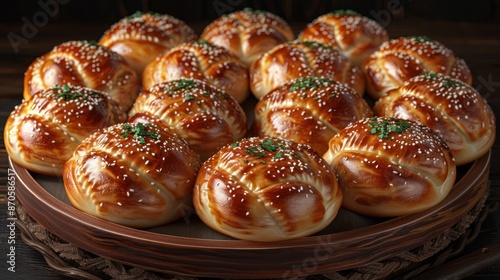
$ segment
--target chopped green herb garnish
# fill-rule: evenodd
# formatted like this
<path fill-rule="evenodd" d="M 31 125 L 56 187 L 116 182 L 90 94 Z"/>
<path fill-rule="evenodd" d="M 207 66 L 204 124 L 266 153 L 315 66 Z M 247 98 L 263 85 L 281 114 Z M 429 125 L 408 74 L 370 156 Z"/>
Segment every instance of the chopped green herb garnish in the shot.
<path fill-rule="evenodd" d="M 189 93 L 186 93 L 184 97 L 184 101 L 189 101 L 195 99 L 196 96 Z"/>
<path fill-rule="evenodd" d="M 247 7 L 243 9 L 243 11 L 248 12 L 255 13 L 253 14 L 263 15 L 267 13 L 265 10 L 255 10 L 249 7 Z"/>
<path fill-rule="evenodd" d="M 125 17 L 126 20 L 130 20 L 141 17 L 144 15 L 148 14 L 153 15 L 160 15 L 159 13 L 149 12 L 138 11 L 134 12 L 134 13 L 130 15 Z"/>
<path fill-rule="evenodd" d="M 415 40 L 415 42 L 419 43 L 430 42 L 434 42 L 433 40 L 426 36 L 409 36 L 411 37 L 407 37 L 407 38 Z"/>
<path fill-rule="evenodd" d="M 395 133 L 400 134 L 407 130 L 412 124 L 404 120 L 396 119 L 397 120 L 389 119 L 378 119 L 377 117 L 373 117 L 368 120 L 372 121 L 367 125 L 371 128 L 370 134 L 378 134 L 378 137 L 382 139 L 387 139 L 391 140 L 390 134 Z"/>
<path fill-rule="evenodd" d="M 428 80 L 433 79 L 437 79 L 438 77 L 438 75 L 436 73 L 432 72 L 427 72 L 421 75 L 426 78 Z"/>
<path fill-rule="evenodd" d="M 153 131 L 148 128 L 153 127 L 154 126 L 149 123 L 144 124 L 142 123 L 137 123 L 135 124 L 123 124 L 122 128 L 123 130 L 122 134 L 121 134 L 124 138 L 128 138 L 129 135 L 133 135 L 133 138 L 138 140 L 141 144 L 145 144 L 145 137 L 149 137 L 155 140 L 159 140 L 159 135 L 157 134 Z"/>
<path fill-rule="evenodd" d="M 463 84 L 459 81 L 455 80 L 448 77 L 443 77 L 443 79 L 441 83 L 441 86 L 448 87 L 460 86 Z M 429 73 L 424 73 L 422 76 L 426 78 L 428 81 L 431 80 L 438 79 L 440 76 L 437 74 L 433 72 L 427 72 Z"/>
<path fill-rule="evenodd" d="M 201 45 L 206 45 L 213 46 L 213 44 L 206 40 L 202 39 L 199 40 L 195 43 Z"/>
<path fill-rule="evenodd" d="M 176 80 L 169 82 L 170 86 L 164 87 L 163 90 L 166 91 L 169 96 L 171 96 L 174 92 L 182 90 L 188 90 L 194 87 L 195 85 L 195 81 L 191 79 L 178 79 L 180 80 Z M 191 97 L 187 97 L 187 101 L 195 97 L 194 96 L 190 94 L 185 95 Z"/>
<path fill-rule="evenodd" d="M 291 41 L 293 42 L 289 42 L 289 44 L 298 43 L 298 44 L 302 44 L 308 47 L 309 48 L 313 49 L 317 48 L 328 49 L 332 49 L 332 46 L 325 45 L 318 42 L 312 41 Z"/>
<path fill-rule="evenodd" d="M 360 14 L 355 11 L 350 9 L 342 9 L 333 11 L 332 10 L 332 14 L 337 15 L 358 15 Z"/>
<path fill-rule="evenodd" d="M 256 146 L 252 146 L 245 149 L 245 152 L 256 158 L 261 158 L 265 156 L 265 152 L 263 150 L 259 149 L 260 148 Z"/>
<path fill-rule="evenodd" d="M 70 86 L 66 85 L 61 86 L 57 85 L 52 89 L 60 92 L 54 95 L 57 98 L 61 98 L 65 101 L 73 100 L 82 97 L 84 97 L 84 94 L 76 93 L 72 93 L 71 88 Z"/>
<path fill-rule="evenodd" d="M 94 40 L 81 40 L 82 43 L 85 44 L 97 46 L 98 44 L 98 42 Z"/>
<path fill-rule="evenodd" d="M 462 83 L 456 80 L 454 80 L 450 78 L 446 78 L 441 84 L 443 86 L 448 87 L 461 86 L 462 84 Z"/>
<path fill-rule="evenodd" d="M 289 91 L 301 90 L 310 89 L 314 89 L 319 87 L 323 84 L 332 82 L 332 80 L 331 79 L 321 78 L 311 77 L 308 77 L 304 78 L 299 78 L 295 79 L 295 80 L 290 87 Z M 303 98 L 307 97 L 305 94 L 302 96 Z"/>
<path fill-rule="evenodd" d="M 275 142 L 269 139 L 264 139 L 260 144 L 261 148 L 267 151 L 271 152 L 275 152 L 280 146 Z"/>

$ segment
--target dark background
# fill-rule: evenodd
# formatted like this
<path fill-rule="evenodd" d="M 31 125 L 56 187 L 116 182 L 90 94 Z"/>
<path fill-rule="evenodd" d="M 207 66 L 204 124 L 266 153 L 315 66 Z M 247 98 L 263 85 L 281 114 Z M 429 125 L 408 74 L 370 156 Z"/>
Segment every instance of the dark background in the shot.
<path fill-rule="evenodd" d="M 411 16 L 415 16 L 433 19 L 444 19 L 462 21 L 500 22 L 500 0 L 494 0 L 442 0 L 438 1 L 426 0 L 380 0 L 368 1 L 356 0 L 352 1 L 316 0 L 307 1 L 291 0 L 286 1 L 280 0 L 197 0 L 172 1 L 150 0 L 22 0 L 13 1 L 2 1 L 1 22 L 19 23 L 22 17 L 26 17 L 31 20 L 33 15 L 41 9 L 40 2 L 46 3 L 55 2 L 60 8 L 58 14 L 50 18 L 50 22 L 113 22 L 138 10 L 166 13 L 186 21 L 205 21 L 212 20 L 225 13 L 248 7 L 270 11 L 282 17 L 288 21 L 310 21 L 321 14 L 338 9 L 352 9 L 364 15 L 374 18 L 386 15 L 383 11 L 391 11 L 394 18 L 401 18 Z"/>

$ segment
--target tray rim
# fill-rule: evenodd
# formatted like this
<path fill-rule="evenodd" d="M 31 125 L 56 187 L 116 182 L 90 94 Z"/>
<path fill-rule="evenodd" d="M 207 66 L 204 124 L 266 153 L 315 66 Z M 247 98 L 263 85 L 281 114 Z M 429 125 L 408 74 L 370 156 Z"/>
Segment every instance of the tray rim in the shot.
<path fill-rule="evenodd" d="M 168 247 L 174 250 L 188 250 L 207 249 L 224 252 L 237 252 L 244 253 L 250 256 L 264 252 L 279 252 L 301 248 L 317 247 L 319 238 L 326 237 L 329 247 L 338 248 L 346 244 L 359 243 L 367 239 L 374 240 L 381 236 L 388 235 L 402 231 L 410 224 L 431 218 L 433 214 L 448 208 L 458 199 L 466 195 L 470 188 L 484 177 L 488 178 L 491 154 L 491 150 L 474 162 L 460 180 L 455 183 L 454 190 L 439 204 L 427 210 L 418 213 L 391 219 L 374 225 L 342 232 L 299 238 L 293 240 L 265 243 L 236 240 L 223 240 L 195 238 L 169 235 L 141 230 L 119 225 L 94 217 L 76 209 L 53 196 L 40 185 L 36 181 L 26 169 L 18 165 L 9 158 L 9 163 L 15 172 L 21 186 L 17 186 L 19 199 L 29 215 L 35 220 L 54 234 L 78 247 L 106 258 L 150 270 L 182 275 L 199 276 L 207 276 L 188 272 L 186 268 L 178 269 L 171 267 L 159 270 L 156 264 L 135 263 L 115 256 L 100 248 L 88 246 L 95 241 L 95 246 L 103 243 L 98 236 L 111 235 L 118 239 L 122 238 L 136 242 L 143 242 L 152 246 Z M 30 196 L 38 202 L 49 207 L 50 212 L 88 228 L 91 232 L 95 234 L 96 240 L 88 242 L 69 236 L 54 229 L 54 226 L 41 215 L 28 200 Z M 381 254 L 375 254 L 364 261 L 350 264 L 353 267 L 338 267 L 344 269 L 357 267 L 393 256 L 404 251 L 416 248 L 419 244 L 410 243 L 395 250 Z M 235 271 L 226 271 L 219 273 L 211 272 L 209 276 L 221 277 L 234 276 Z M 468 202 L 471 207 L 462 209 L 466 214 L 478 201 Z M 455 215 L 454 220 L 446 221 L 453 224 L 459 221 L 462 215 Z M 480 194 L 473 196 L 479 199 L 487 188 L 483 187 Z M 428 240 L 434 238 L 438 233 L 428 235 Z M 363 234 L 368 231 L 370 235 Z M 473 178 L 467 177 L 473 174 Z M 471 179 L 467 183 L 465 179 Z M 241 273 L 237 276 L 242 277 Z M 299 258 L 303 260 L 304 256 Z"/>

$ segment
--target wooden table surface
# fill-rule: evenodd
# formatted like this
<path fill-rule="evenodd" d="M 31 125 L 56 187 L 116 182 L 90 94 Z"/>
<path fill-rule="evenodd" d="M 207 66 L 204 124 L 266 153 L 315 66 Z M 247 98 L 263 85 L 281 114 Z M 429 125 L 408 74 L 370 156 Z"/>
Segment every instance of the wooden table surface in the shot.
<path fill-rule="evenodd" d="M 467 62 L 473 74 L 474 86 L 489 103 L 498 117 L 500 110 L 500 24 L 429 20 L 418 18 L 408 18 L 392 22 L 386 26 L 391 38 L 414 35 L 425 35 L 446 45 Z M 19 44 L 17 52 L 5 36 L 10 32 L 21 34 L 22 26 L 18 24 L 8 24 L 2 23 L 0 29 L 4 35 L 0 45 L 0 122 L 2 130 L 7 117 L 16 105 L 20 103 L 22 96 L 24 71 L 35 58 L 49 51 L 53 46 L 69 40 L 97 40 L 109 26 L 108 24 L 65 24 L 53 23 L 41 26 L 24 41 Z M 1 269 L 1 279 L 26 279 L 31 275 L 37 275 L 33 279 L 67 279 L 49 268 L 44 260 L 38 252 L 22 243 L 20 237 L 16 234 L 16 273 L 6 272 L 7 239 L 8 233 L 6 217 L 6 199 L 5 195 L 8 178 L 8 168 L 7 157 L 2 138 L 0 145 L 0 162 L 1 212 L 2 218 L 0 251 Z M 500 215 L 498 210 L 488 215 L 482 225 L 480 233 L 461 253 L 446 261 L 444 266 L 460 271 L 467 267 L 473 274 L 467 279 L 498 279 L 500 272 L 500 263 L 485 267 L 474 263 L 483 248 L 498 248 L 500 241 Z M 491 194 L 488 200 L 488 205 L 493 206 L 500 204 L 500 141 L 498 140 L 493 148 L 490 175 Z M 206 23 L 191 24 L 199 34 Z M 305 23 L 290 23 L 297 31 L 304 27 Z"/>

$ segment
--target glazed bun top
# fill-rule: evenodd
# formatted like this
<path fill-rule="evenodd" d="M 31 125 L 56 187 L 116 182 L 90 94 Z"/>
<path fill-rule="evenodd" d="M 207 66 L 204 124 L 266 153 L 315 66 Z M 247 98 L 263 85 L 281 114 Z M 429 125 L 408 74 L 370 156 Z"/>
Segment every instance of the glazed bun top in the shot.
<path fill-rule="evenodd" d="M 191 204 L 191 196 L 197 171 L 201 164 L 199 155 L 191 149 L 185 141 L 167 129 L 148 123 L 121 123 L 100 130 L 87 137 L 75 150 L 72 156 L 64 165 L 63 176 L 64 184 L 67 195 L 71 203 L 74 207 L 94 216 L 123 225 L 138 228 L 144 228 L 158 226 L 174 221 L 182 216 L 183 210 Z"/>
<path fill-rule="evenodd" d="M 63 85 L 37 92 L 28 100 L 24 100 L 10 115 L 5 125 L 4 131 L 6 148 L 9 155 L 14 161 L 29 170 L 49 175 L 60 175 L 65 161 L 69 159 L 73 151 L 84 139 L 97 130 L 125 120 L 127 115 L 117 108 L 113 102 L 104 93 L 84 87 Z"/>
<path fill-rule="evenodd" d="M 369 105 L 363 97 L 356 93 L 354 89 L 329 79 L 309 77 L 310 78 L 297 78 L 273 90 L 262 98 L 255 106 L 254 132 L 260 136 L 266 135 L 294 141 L 298 143 L 307 144 L 321 154 L 325 153 L 328 148 L 328 142 L 337 132 L 353 122 L 366 117 L 373 117 L 373 112 Z"/>
<path fill-rule="evenodd" d="M 87 41 L 69 41 L 56 46 L 49 52 L 36 59 L 28 68 L 25 74 L 24 81 L 24 99 L 28 99 L 36 92 L 48 88 L 52 88 L 56 86 L 69 85 L 81 86 L 107 93 L 111 100 L 115 101 L 125 113 L 130 108 L 138 94 L 140 81 L 134 70 L 120 55 L 106 47 Z"/>
<path fill-rule="evenodd" d="M 293 31 L 286 21 L 276 15 L 269 12 L 260 10 L 244 9 L 221 17 L 215 20 L 204 29 L 200 37 L 212 43 L 226 48 L 239 57 L 248 68 L 257 57 L 279 44 L 293 40 L 294 36 Z"/>
<path fill-rule="evenodd" d="M 352 88 L 360 95 L 364 95 L 365 85 L 365 79 L 363 73 L 360 68 L 356 66 L 348 59 L 336 48 L 316 42 L 293 41 L 293 42 L 284 43 L 277 46 L 267 52 L 254 61 L 249 70 L 250 76 L 250 87 L 251 91 L 256 98 L 260 99 L 276 87 L 280 86 L 293 79 L 311 77 L 328 78 L 346 85 Z"/>
<path fill-rule="evenodd" d="M 335 176 L 329 165 L 313 150 L 307 145 L 298 144 L 294 142 L 271 137 L 250 137 L 226 146 L 205 162 L 200 169 L 193 194 L 193 202 L 197 213 L 203 222 L 215 230 L 238 239 L 264 242 L 284 240 L 310 235 L 327 227 L 337 215 L 342 199 L 342 195 Z"/>
<path fill-rule="evenodd" d="M 203 40 L 190 43 L 184 43 L 159 56 L 146 66 L 143 75 L 143 87 L 147 89 L 158 83 L 181 79 L 196 79 L 204 81 L 211 85 L 219 88 L 236 99 L 240 103 L 246 100 L 250 93 L 248 82 L 248 69 L 235 55 L 225 48 L 215 45 Z"/>
<path fill-rule="evenodd" d="M 445 198 L 455 183 L 456 175 L 456 164 L 450 149 L 439 135 L 428 127 L 414 121 L 395 118 L 372 117 L 363 119 L 353 123 L 340 131 L 330 140 L 329 150 L 322 156 L 333 168 L 341 186 L 344 194 L 343 206 L 347 209 L 366 216 L 391 217 L 419 212 L 434 206 Z"/>
<path fill-rule="evenodd" d="M 413 77 L 429 72 L 440 73 L 462 81 L 468 84 L 472 84 L 472 76 L 469 68 L 465 61 L 455 55 L 453 51 L 441 43 L 424 36 L 415 36 L 411 37 L 402 37 L 384 42 L 377 51 L 371 54 L 363 64 L 362 68 L 366 75 L 366 81 L 367 91 L 375 100 L 384 95 L 391 89 L 397 88 L 403 85 L 403 83 Z"/>
<path fill-rule="evenodd" d="M 245 137 L 248 129 L 246 115 L 243 109 L 235 99 L 221 90 L 202 81 L 194 79 L 179 79 L 157 84 L 149 89 L 141 92 L 129 113 L 130 119 L 138 114 L 156 117 L 189 143 L 191 147 L 201 155 L 202 160 L 205 160 L 225 145 Z"/>
<path fill-rule="evenodd" d="M 496 126 L 496 120 L 492 109 L 480 94 L 471 86 L 459 80 L 451 78 L 442 74 L 428 73 L 409 79 L 403 86 L 390 91 L 376 102 L 374 109 L 379 116 L 392 117 L 414 120 L 431 128 L 442 137 L 451 149 L 458 166 L 474 161 L 489 151 L 495 142 Z"/>
<path fill-rule="evenodd" d="M 149 63 L 157 56 L 184 42 L 190 42 L 196 40 L 198 36 L 193 29 L 181 20 L 169 15 L 164 14 L 136 12 L 112 25 L 103 35 L 100 40 L 99 44 L 107 47 L 124 57 L 127 62 L 133 67 L 139 77 L 141 77 L 144 67 Z"/>
<path fill-rule="evenodd" d="M 375 21 L 353 11 L 349 10 L 340 10 L 320 16 L 311 23 L 299 34 L 297 38 L 302 41 L 316 41 L 326 45 L 330 45 L 339 48 L 345 56 L 349 58 L 355 65 L 361 65 L 370 54 L 377 50 L 380 45 L 389 39 L 388 34 L 384 27 Z"/>

